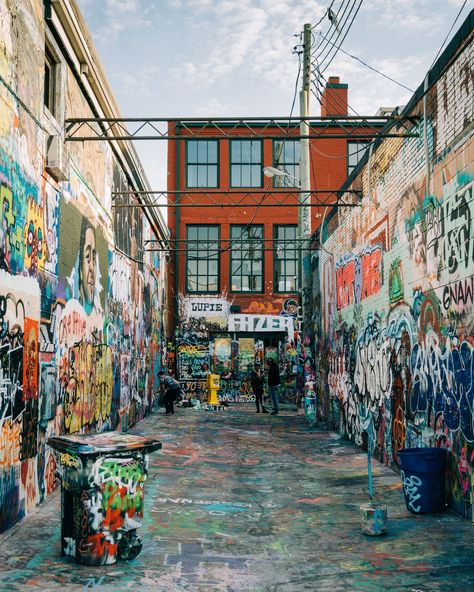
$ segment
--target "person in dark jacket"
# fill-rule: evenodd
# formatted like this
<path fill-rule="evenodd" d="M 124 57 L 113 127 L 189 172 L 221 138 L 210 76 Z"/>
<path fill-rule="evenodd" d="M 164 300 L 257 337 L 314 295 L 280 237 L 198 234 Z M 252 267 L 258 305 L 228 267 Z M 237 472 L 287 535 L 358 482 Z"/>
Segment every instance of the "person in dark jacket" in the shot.
<path fill-rule="evenodd" d="M 170 415 L 174 414 L 174 402 L 179 396 L 181 391 L 181 387 L 179 382 L 164 372 L 160 372 L 158 375 L 160 380 L 161 386 L 164 392 L 163 398 L 163 402 L 165 407 L 165 415 Z"/>
<path fill-rule="evenodd" d="M 272 415 L 278 414 L 279 410 L 278 398 L 278 394 L 280 383 L 280 376 L 278 367 L 276 363 L 273 359 L 269 359 L 268 364 L 268 380 L 269 392 L 271 397 L 273 408 Z"/>
<path fill-rule="evenodd" d="M 256 364 L 251 374 L 250 380 L 253 392 L 255 396 L 256 403 L 257 413 L 260 413 L 260 405 L 262 408 L 262 413 L 268 413 L 263 403 L 263 397 L 264 387 L 263 378 L 259 366 Z"/>

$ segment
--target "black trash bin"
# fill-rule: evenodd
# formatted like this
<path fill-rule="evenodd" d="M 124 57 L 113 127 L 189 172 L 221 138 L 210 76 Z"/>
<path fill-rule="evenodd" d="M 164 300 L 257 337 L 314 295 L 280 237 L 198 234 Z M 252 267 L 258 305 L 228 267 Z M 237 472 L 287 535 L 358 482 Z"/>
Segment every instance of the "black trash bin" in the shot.
<path fill-rule="evenodd" d="M 446 449 L 440 448 L 426 447 L 400 450 L 397 453 L 399 458 L 404 496 L 407 509 L 414 513 L 433 513 L 445 511 L 446 506 L 445 483 Z"/>
<path fill-rule="evenodd" d="M 116 432 L 87 435 L 56 436 L 49 438 L 47 442 L 55 451 L 61 480 L 61 530 L 62 554 L 74 557 L 77 563 L 88 565 L 114 564 L 117 559 L 133 559 L 141 552 L 142 542 L 136 531 L 141 525 L 144 500 L 144 485 L 147 475 L 149 453 L 161 448 L 161 443 L 156 439 Z"/>

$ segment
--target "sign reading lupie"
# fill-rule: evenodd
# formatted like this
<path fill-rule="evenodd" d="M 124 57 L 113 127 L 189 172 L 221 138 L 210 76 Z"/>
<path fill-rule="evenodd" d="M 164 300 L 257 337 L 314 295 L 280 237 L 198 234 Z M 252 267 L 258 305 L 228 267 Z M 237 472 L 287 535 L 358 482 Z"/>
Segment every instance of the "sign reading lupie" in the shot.
<path fill-rule="evenodd" d="M 236 315 L 229 315 L 228 330 L 231 332 L 282 332 L 287 331 L 290 335 L 294 332 L 293 318 L 288 316 L 240 314 Z"/>
<path fill-rule="evenodd" d="M 208 298 L 204 297 L 201 298 L 197 297 L 190 297 L 186 298 L 183 298 L 184 312 L 186 318 L 203 318 L 221 317 L 225 318 L 229 315 L 230 309 L 230 303 L 225 298 L 209 297 Z"/>

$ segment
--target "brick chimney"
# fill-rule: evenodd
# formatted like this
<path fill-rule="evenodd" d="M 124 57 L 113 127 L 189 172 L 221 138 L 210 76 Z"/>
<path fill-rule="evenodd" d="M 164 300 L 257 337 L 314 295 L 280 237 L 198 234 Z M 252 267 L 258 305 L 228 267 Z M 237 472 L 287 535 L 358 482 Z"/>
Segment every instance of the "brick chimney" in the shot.
<path fill-rule="evenodd" d="M 348 115 L 348 85 L 340 82 L 340 77 L 330 76 L 321 97 L 321 116 L 342 115 Z"/>

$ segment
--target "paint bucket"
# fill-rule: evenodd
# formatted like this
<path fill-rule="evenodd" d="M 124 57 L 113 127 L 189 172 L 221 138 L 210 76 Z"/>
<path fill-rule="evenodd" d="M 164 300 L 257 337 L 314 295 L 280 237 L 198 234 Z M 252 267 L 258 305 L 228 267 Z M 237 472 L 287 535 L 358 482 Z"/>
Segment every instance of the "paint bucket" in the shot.
<path fill-rule="evenodd" d="M 378 536 L 386 533 L 387 511 L 386 505 L 377 504 L 372 502 L 370 502 L 360 506 L 362 522 L 362 529 L 363 533 L 369 536 Z"/>
<path fill-rule="evenodd" d="M 434 513 L 444 511 L 446 507 L 445 494 L 445 483 L 446 449 L 432 447 L 401 449 L 397 453 L 401 470 L 402 483 L 406 506 L 409 511 L 415 513 Z"/>

